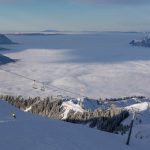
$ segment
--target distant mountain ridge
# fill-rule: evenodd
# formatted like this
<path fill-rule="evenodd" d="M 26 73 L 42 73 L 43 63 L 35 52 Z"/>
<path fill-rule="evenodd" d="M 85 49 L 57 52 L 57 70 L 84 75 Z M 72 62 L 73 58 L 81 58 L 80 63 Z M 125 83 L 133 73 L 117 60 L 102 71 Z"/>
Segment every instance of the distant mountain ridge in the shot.
<path fill-rule="evenodd" d="M 150 47 L 150 37 L 148 34 L 147 36 L 140 40 L 133 40 L 128 44 L 131 44 L 133 46 L 139 46 L 146 47 Z"/>
<path fill-rule="evenodd" d="M 0 55 L 0 65 L 1 65 L 5 64 L 14 62 L 16 61 L 12 59 L 1 54 Z"/>
<path fill-rule="evenodd" d="M 8 37 L 3 34 L 0 34 L 0 44 L 17 44 L 15 43 L 8 38 Z"/>
<path fill-rule="evenodd" d="M 8 38 L 8 37 L 3 34 L 0 34 L 0 45 L 6 45 L 13 44 L 17 44 L 15 43 Z M 12 59 L 1 54 L 0 55 L 0 65 L 9 63 L 14 62 L 16 61 Z M 0 47 L 0 50 L 9 50 L 6 48 Z"/>
<path fill-rule="evenodd" d="M 53 30 L 49 29 L 51 30 L 45 30 L 41 32 L 61 32 L 58 30 Z"/>
<path fill-rule="evenodd" d="M 0 51 L 3 51 L 10 50 L 6 48 L 0 47 Z"/>

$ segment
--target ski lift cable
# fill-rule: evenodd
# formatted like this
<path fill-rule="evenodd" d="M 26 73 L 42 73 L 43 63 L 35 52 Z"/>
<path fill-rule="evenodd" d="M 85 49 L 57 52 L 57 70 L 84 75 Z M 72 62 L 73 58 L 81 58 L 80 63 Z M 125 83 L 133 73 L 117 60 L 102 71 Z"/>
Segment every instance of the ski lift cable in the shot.
<path fill-rule="evenodd" d="M 43 82 L 38 80 L 33 79 L 20 74 L 7 70 L 0 67 L 0 71 L 1 70 L 8 73 L 12 74 L 19 77 L 24 78 L 31 81 L 38 83 L 43 84 Z M 73 92 L 69 90 L 64 89 L 53 85 L 45 85 L 45 88 L 54 88 L 59 90 L 62 91 L 73 94 L 73 95 L 77 95 L 83 97 L 88 97 L 81 94 L 74 92 Z"/>
<path fill-rule="evenodd" d="M 0 68 L 0 70 L 1 70 L 14 75 L 17 76 L 24 78 L 28 80 L 35 81 L 35 80 L 20 74 L 7 70 L 6 70 L 2 68 Z"/>
<path fill-rule="evenodd" d="M 51 87 L 55 88 L 62 91 L 76 95 L 83 97 L 88 97 L 83 95 L 82 95 L 78 93 L 70 91 L 70 90 L 63 89 L 53 85 L 47 85 L 46 87 L 50 88 Z"/>

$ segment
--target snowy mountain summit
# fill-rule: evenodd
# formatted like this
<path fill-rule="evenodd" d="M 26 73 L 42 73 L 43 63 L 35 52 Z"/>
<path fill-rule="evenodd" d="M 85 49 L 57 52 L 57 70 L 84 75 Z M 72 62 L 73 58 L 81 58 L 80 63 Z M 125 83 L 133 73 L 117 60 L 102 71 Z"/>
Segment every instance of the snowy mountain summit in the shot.
<path fill-rule="evenodd" d="M 128 44 L 131 44 L 133 46 L 139 46 L 146 47 L 150 47 L 150 36 L 148 35 L 149 36 L 145 36 L 143 39 L 139 40 L 133 40 Z"/>
<path fill-rule="evenodd" d="M 63 110 L 62 116 L 63 118 L 61 119 L 66 119 L 69 112 L 70 111 L 72 110 L 73 111 L 76 113 L 76 112 L 80 112 L 82 113 L 86 111 L 91 110 L 93 111 L 100 107 L 100 105 L 98 101 L 99 100 L 94 100 L 84 97 L 85 98 L 81 98 L 73 99 L 74 98 L 64 99 L 64 101 L 62 103 L 61 107 Z"/>

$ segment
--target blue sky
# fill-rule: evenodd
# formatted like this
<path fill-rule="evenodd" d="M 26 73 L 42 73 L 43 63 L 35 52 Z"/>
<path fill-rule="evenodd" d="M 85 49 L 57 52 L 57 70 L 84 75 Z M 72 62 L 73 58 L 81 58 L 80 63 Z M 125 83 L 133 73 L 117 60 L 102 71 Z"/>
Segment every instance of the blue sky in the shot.
<path fill-rule="evenodd" d="M 78 30 L 76 31 L 85 30 L 111 31 L 150 31 L 150 20 L 149 16 L 150 12 L 150 0 L 0 0 L 0 31 L 39 31 L 48 29 L 69 30 Z"/>

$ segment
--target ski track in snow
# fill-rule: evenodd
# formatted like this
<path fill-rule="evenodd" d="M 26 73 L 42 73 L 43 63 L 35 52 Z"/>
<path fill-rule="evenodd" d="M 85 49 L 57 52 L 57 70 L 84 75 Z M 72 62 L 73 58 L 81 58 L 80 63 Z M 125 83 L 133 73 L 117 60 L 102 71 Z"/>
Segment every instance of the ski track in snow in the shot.
<path fill-rule="evenodd" d="M 17 150 L 23 149 L 21 150 L 43 150 L 41 149 L 47 150 L 51 149 L 52 150 L 71 150 L 69 149 L 76 150 L 98 150 L 102 149 L 107 150 L 113 149 L 118 150 L 148 150 L 149 144 L 149 140 L 143 139 L 136 139 L 134 135 L 131 140 L 130 147 L 125 144 L 128 135 L 117 135 L 89 128 L 85 126 L 81 125 L 77 125 L 69 123 L 49 119 L 42 117 L 36 116 L 29 113 L 22 112 L 19 110 L 11 106 L 7 103 L 1 100 L 0 101 L 0 121 L 2 122 L 7 121 L 4 123 L 0 123 L 0 134 L 1 132 L 0 141 L 0 145 L 1 149 L 6 150 L 14 149 Z M 8 122 L 5 118 L 10 118 L 10 112 L 15 112 L 17 117 L 15 120 Z M 148 128 L 144 128 L 145 130 L 150 129 Z"/>

